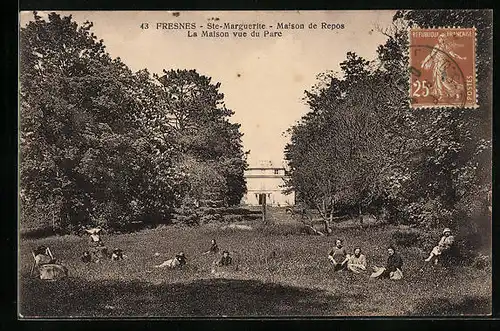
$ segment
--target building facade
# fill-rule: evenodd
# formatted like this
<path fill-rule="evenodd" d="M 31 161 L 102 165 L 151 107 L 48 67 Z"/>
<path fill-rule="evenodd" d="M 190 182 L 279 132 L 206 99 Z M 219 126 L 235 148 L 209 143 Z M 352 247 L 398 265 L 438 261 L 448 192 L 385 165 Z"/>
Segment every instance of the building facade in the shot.
<path fill-rule="evenodd" d="M 267 205 L 276 206 L 289 206 L 295 204 L 295 193 L 283 194 L 287 174 L 284 165 L 276 165 L 269 161 L 259 161 L 258 163 L 250 165 L 245 172 L 245 176 L 247 184 L 247 192 L 242 200 L 242 204 L 245 205 L 255 206 L 262 205 L 265 199 Z"/>

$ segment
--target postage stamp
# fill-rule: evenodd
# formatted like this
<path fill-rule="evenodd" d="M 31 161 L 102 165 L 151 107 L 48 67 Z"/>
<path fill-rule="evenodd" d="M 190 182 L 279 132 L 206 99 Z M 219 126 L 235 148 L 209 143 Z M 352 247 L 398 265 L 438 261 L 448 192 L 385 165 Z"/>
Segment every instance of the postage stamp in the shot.
<path fill-rule="evenodd" d="M 477 100 L 476 77 L 476 28 L 452 28 L 412 28 L 409 32 L 410 47 L 409 52 L 410 92 L 410 104 L 412 108 L 454 107 L 465 108 L 478 108 Z"/>

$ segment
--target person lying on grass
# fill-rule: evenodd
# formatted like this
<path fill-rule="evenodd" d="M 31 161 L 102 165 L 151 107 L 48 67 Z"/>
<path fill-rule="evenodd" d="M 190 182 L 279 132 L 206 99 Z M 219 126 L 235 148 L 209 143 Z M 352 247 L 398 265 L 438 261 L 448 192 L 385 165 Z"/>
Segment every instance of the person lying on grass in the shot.
<path fill-rule="evenodd" d="M 398 280 L 403 277 L 402 270 L 403 261 L 400 255 L 396 253 L 394 246 L 388 246 L 388 257 L 386 267 L 373 267 L 373 273 L 369 276 L 372 278 L 388 278 L 394 280 Z"/>
<path fill-rule="evenodd" d="M 209 250 L 202 253 L 202 255 L 211 254 L 209 253 L 215 254 L 219 252 L 219 248 L 217 244 L 215 239 L 212 239 L 211 242 L 211 246 Z"/>
<path fill-rule="evenodd" d="M 354 249 L 354 254 L 349 257 L 347 263 L 347 269 L 355 273 L 359 273 L 365 271 L 366 269 L 366 259 L 365 255 L 361 254 L 361 249 L 358 247 Z"/>
<path fill-rule="evenodd" d="M 437 246 L 434 247 L 431 252 L 429 256 L 425 261 L 425 262 L 429 262 L 433 261 L 435 265 L 436 264 L 438 263 L 438 257 L 443 253 L 449 251 L 452 246 L 454 242 L 454 236 L 452 236 L 452 232 L 449 228 L 445 228 L 443 231 L 443 235 L 440 240 Z"/>
<path fill-rule="evenodd" d="M 184 266 L 187 262 L 187 260 L 184 253 L 180 252 L 173 258 L 163 262 L 162 264 L 154 266 L 156 267 L 154 268 L 164 268 L 162 267 L 176 268 Z"/>
<path fill-rule="evenodd" d="M 343 246 L 342 243 L 343 242 L 339 239 L 336 240 L 336 245 L 329 253 L 328 259 L 329 259 L 334 266 L 334 271 L 337 271 L 345 269 L 347 265 L 348 257 L 349 257 L 346 252 L 346 250 Z"/>

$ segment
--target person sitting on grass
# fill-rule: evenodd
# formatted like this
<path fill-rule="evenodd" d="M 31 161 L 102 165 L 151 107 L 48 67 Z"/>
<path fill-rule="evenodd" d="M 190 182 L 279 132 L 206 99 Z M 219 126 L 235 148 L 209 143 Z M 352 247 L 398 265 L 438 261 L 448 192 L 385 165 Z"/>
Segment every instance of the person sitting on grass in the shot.
<path fill-rule="evenodd" d="M 87 263 L 93 262 L 92 261 L 92 257 L 89 251 L 84 251 L 84 252 L 81 258 L 82 262 Z"/>
<path fill-rule="evenodd" d="M 349 257 L 346 252 L 346 250 L 343 246 L 342 243 L 343 242 L 339 239 L 336 240 L 336 245 L 329 253 L 328 259 L 330 260 L 334 267 L 334 271 L 337 271 L 345 269 L 347 265 L 348 257 Z"/>
<path fill-rule="evenodd" d="M 181 252 L 177 254 L 174 258 L 168 260 L 159 265 L 156 265 L 155 268 L 159 268 L 168 267 L 173 269 L 176 268 L 184 266 L 187 262 L 184 252 L 181 251 Z"/>
<path fill-rule="evenodd" d="M 202 255 L 211 254 L 209 253 L 215 254 L 219 252 L 219 248 L 217 244 L 215 239 L 212 239 L 211 241 L 211 245 L 210 249 L 202 253 Z"/>
<path fill-rule="evenodd" d="M 361 249 L 357 246 L 354 251 L 354 254 L 350 256 L 347 262 L 347 269 L 355 273 L 360 273 L 366 270 L 366 259 L 365 255 L 361 254 Z"/>
<path fill-rule="evenodd" d="M 91 229 L 86 229 L 85 231 L 90 234 L 89 239 L 89 246 L 92 247 L 100 247 L 104 246 L 104 245 L 99 234 L 101 230 L 100 228 L 93 228 Z"/>
<path fill-rule="evenodd" d="M 396 253 L 394 246 L 388 246 L 388 257 L 386 267 L 373 267 L 373 272 L 370 277 L 373 278 L 388 278 L 394 280 L 398 280 L 403 278 L 402 269 L 403 261 L 400 255 Z"/>
<path fill-rule="evenodd" d="M 51 264 L 56 262 L 56 260 L 53 256 L 51 250 L 47 247 L 43 245 L 41 245 L 36 248 L 33 252 L 34 257 L 36 266 L 39 266 L 45 264 Z"/>
<path fill-rule="evenodd" d="M 109 258 L 108 250 L 106 246 L 104 244 L 100 236 L 101 228 L 93 228 L 91 229 L 86 229 L 85 231 L 90 235 L 89 240 L 90 252 L 94 255 L 96 259 L 95 262 L 99 262 L 101 258 L 102 259 L 105 258 Z"/>
<path fill-rule="evenodd" d="M 452 232 L 449 228 L 445 228 L 443 231 L 443 235 L 440 240 L 437 246 L 434 247 L 431 252 L 428 258 L 423 261 L 427 262 L 431 262 L 433 261 L 435 265 L 436 264 L 438 263 L 438 257 L 442 254 L 450 251 L 451 248 L 454 242 L 454 236 L 452 236 Z"/>
<path fill-rule="evenodd" d="M 232 264 L 232 258 L 227 250 L 224 250 L 221 257 L 217 262 L 217 266 L 228 266 Z"/>

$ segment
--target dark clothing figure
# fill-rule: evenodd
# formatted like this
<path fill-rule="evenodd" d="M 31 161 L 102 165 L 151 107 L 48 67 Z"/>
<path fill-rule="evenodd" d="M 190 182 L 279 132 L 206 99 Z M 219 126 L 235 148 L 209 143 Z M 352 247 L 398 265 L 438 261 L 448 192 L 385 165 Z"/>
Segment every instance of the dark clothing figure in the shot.
<path fill-rule="evenodd" d="M 122 260 L 123 260 L 123 251 L 120 249 L 114 249 L 111 255 L 111 260 L 115 261 Z"/>
<path fill-rule="evenodd" d="M 184 254 L 183 253 L 179 253 L 181 254 L 176 255 L 176 258 L 179 263 L 180 266 L 182 266 L 186 264 L 187 262 L 187 260 Z"/>
<path fill-rule="evenodd" d="M 373 267 L 373 272 L 370 276 L 370 278 L 387 278 L 393 280 L 401 280 L 403 277 L 402 269 L 403 261 L 401 257 L 395 250 L 394 246 L 389 246 L 388 251 L 388 257 L 387 262 L 385 267 Z"/>
<path fill-rule="evenodd" d="M 214 254 L 219 252 L 219 249 L 217 244 L 215 243 L 213 244 L 212 244 L 208 252 L 210 253 L 214 253 Z"/>
<path fill-rule="evenodd" d="M 218 266 L 228 266 L 232 264 L 232 257 L 228 255 L 230 254 L 226 254 L 221 257 L 221 258 L 217 263 Z"/>
<path fill-rule="evenodd" d="M 211 254 L 215 254 L 219 252 L 219 248 L 215 240 L 216 239 L 212 239 L 211 244 L 211 246 L 209 250 L 202 253 L 203 255 L 213 253 Z"/>
<path fill-rule="evenodd" d="M 389 256 L 387 262 L 386 268 L 386 272 L 388 273 L 396 271 L 396 269 L 398 269 L 402 270 L 403 261 L 401 257 L 398 253 L 395 252 L 394 254 Z"/>
<path fill-rule="evenodd" d="M 92 260 L 91 254 L 87 251 L 85 251 L 82 256 L 81 258 L 82 262 L 86 263 L 90 263 Z"/>
<path fill-rule="evenodd" d="M 395 252 L 394 254 L 389 256 L 387 262 L 385 269 L 382 273 L 378 278 L 389 278 L 391 277 L 391 273 L 395 272 L 399 269 L 401 272 L 403 263 L 402 259 L 399 254 Z"/>

